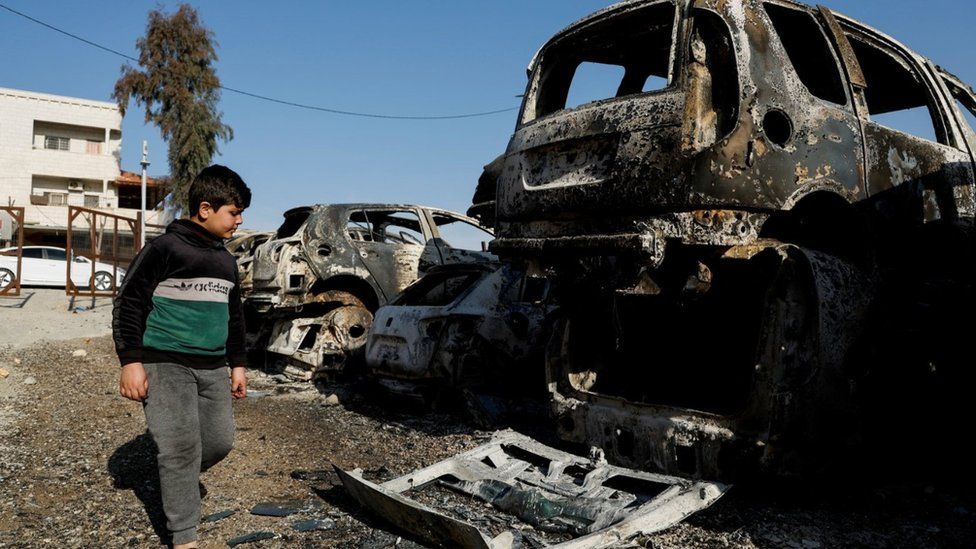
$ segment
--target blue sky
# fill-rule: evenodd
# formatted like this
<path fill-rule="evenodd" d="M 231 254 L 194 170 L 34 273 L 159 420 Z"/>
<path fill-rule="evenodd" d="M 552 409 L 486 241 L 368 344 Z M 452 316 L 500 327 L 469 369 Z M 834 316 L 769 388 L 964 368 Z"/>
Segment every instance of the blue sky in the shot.
<path fill-rule="evenodd" d="M 577 19 L 610 3 L 597 0 L 392 1 L 354 2 L 316 1 L 206 1 L 191 1 L 219 43 L 218 73 L 225 85 L 273 97 L 339 109 L 401 115 L 456 114 L 517 106 L 525 85 L 525 67 L 535 51 L 551 34 Z M 357 201 L 414 202 L 465 211 L 483 166 L 504 150 L 515 124 L 515 112 L 474 119 L 439 121 L 397 121 L 354 118 L 295 109 L 225 92 L 220 105 L 226 123 L 233 127 L 236 139 L 223 145 L 216 161 L 236 169 L 254 189 L 254 203 L 245 215 L 245 228 L 274 229 L 284 210 L 302 204 Z M 0 86 L 90 98 L 108 100 L 123 60 L 0 10 Z M 824 4 L 888 33 L 971 83 L 976 82 L 976 57 L 972 27 L 976 10 L 970 0 L 821 0 Z M 144 31 L 147 11 L 158 5 L 170 11 L 177 2 L 94 0 L 86 2 L 39 2 L 27 0 L 0 0 L 10 7 L 104 45 L 134 55 L 134 42 Z M 165 146 L 154 127 L 143 125 L 141 112 L 132 105 L 123 125 L 123 169 L 137 171 L 142 139 L 150 140 L 151 174 L 165 174 Z"/>

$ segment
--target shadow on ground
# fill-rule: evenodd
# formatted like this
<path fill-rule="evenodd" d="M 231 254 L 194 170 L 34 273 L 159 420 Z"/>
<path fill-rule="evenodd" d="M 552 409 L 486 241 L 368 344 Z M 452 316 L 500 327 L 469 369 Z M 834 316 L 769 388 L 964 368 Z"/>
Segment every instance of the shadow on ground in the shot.
<path fill-rule="evenodd" d="M 0 308 L 19 309 L 23 309 L 30 299 L 34 296 L 35 292 L 23 292 L 23 290 L 21 295 L 12 297 L 4 296 L 0 296 Z"/>
<path fill-rule="evenodd" d="M 119 447 L 108 460 L 107 468 L 113 479 L 113 488 L 123 490 L 132 490 L 143 506 L 155 532 L 164 543 L 168 543 L 168 533 L 159 488 L 159 477 L 156 456 L 158 449 L 148 433 L 144 433 Z"/>

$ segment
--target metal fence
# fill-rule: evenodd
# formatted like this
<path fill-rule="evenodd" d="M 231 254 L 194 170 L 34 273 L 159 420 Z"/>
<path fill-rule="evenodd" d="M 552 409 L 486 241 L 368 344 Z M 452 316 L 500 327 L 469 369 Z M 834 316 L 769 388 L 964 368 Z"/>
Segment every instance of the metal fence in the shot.
<path fill-rule="evenodd" d="M 13 297 L 21 296 L 22 257 L 24 233 L 23 229 L 25 216 L 25 207 L 4 206 L 0 208 L 0 249 L 6 250 L 0 253 L 0 296 Z"/>
<path fill-rule="evenodd" d="M 140 226 L 138 218 L 130 218 L 82 207 L 68 206 L 66 293 L 73 299 L 80 296 L 89 297 L 113 297 L 117 294 L 124 272 L 140 249 Z"/>

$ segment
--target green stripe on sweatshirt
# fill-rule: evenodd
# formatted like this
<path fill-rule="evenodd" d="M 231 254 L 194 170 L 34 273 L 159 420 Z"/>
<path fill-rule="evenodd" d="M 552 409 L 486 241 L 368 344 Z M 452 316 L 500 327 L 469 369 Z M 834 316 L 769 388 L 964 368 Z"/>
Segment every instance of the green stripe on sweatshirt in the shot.
<path fill-rule="evenodd" d="M 222 302 L 216 301 L 172 299 L 160 296 L 159 292 L 152 298 L 153 308 L 147 318 L 146 328 L 143 337 L 143 346 L 152 349 L 200 355 L 217 356 L 226 354 L 225 348 L 228 335 L 229 308 L 226 300 Z"/>

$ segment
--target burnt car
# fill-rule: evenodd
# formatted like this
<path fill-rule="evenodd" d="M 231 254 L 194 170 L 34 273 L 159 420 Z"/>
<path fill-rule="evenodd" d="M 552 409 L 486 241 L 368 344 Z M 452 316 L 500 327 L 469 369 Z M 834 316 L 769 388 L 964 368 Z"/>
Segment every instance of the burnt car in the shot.
<path fill-rule="evenodd" d="M 511 379 L 522 379 L 517 388 L 541 390 L 543 357 L 549 318 L 556 308 L 546 301 L 546 287 L 526 287 L 524 274 L 508 264 L 461 264 L 436 267 L 406 289 L 390 303 L 378 310 L 366 344 L 365 355 L 368 374 L 390 393 L 431 406 L 458 401 L 465 393 L 494 394 L 508 398 L 515 396 Z M 537 372 L 536 384 L 527 379 L 527 372 Z"/>
<path fill-rule="evenodd" d="M 256 248 L 271 238 L 276 233 L 272 232 L 246 232 L 243 234 L 239 234 L 225 243 L 225 248 L 234 256 L 237 263 L 241 294 L 245 299 L 249 294 L 253 286 L 252 273 L 252 265 Z"/>
<path fill-rule="evenodd" d="M 364 344 L 376 310 L 432 267 L 449 263 L 482 263 L 495 258 L 483 250 L 491 235 L 473 219 L 447 210 L 410 205 L 372 204 L 340 204 L 295 208 L 284 213 L 284 221 L 272 238 L 256 249 L 253 265 L 253 290 L 245 302 L 252 324 L 261 333 L 253 339 L 256 345 L 266 350 L 273 367 L 297 378 L 310 379 L 316 371 L 324 375 L 341 371 L 350 356 L 356 355 Z"/>
<path fill-rule="evenodd" d="M 561 438 L 602 447 L 614 463 L 681 475 L 724 478 L 750 468 L 778 474 L 800 474 L 860 443 L 864 410 L 877 404 L 892 412 L 919 398 L 920 386 L 972 387 L 964 344 L 972 328 L 975 133 L 965 117 L 976 112 L 976 93 L 958 78 L 879 31 L 830 10 L 784 0 L 639 0 L 619 3 L 578 21 L 549 40 L 532 60 L 517 126 L 505 153 L 485 168 L 470 213 L 495 226 L 496 238 L 489 249 L 534 277 L 550 280 L 563 311 L 547 355 L 548 387 Z M 905 129 L 892 128 L 911 115 L 919 116 Z"/>

